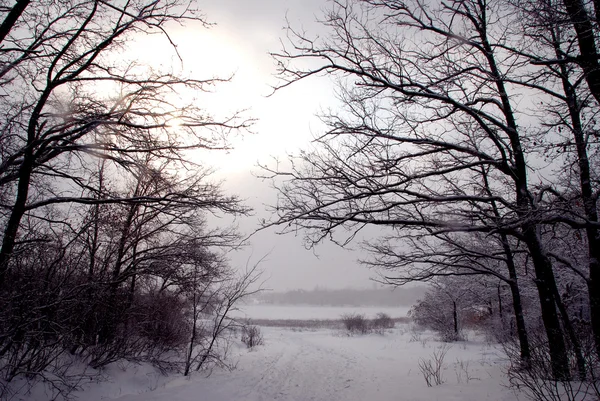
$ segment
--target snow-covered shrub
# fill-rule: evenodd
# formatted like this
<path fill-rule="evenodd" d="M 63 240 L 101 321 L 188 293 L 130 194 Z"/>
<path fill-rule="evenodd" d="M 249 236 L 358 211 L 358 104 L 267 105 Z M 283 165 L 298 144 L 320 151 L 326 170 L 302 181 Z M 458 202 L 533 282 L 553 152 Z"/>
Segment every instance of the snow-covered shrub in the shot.
<path fill-rule="evenodd" d="M 389 315 L 385 313 L 378 313 L 375 318 L 371 322 L 371 329 L 377 333 L 382 334 L 388 329 L 394 328 L 395 324 L 393 319 Z"/>
<path fill-rule="evenodd" d="M 600 364 L 590 335 L 588 335 L 587 341 L 581 344 L 584 363 L 583 371 L 578 365 L 573 349 L 569 349 L 569 367 L 570 377 L 558 380 L 552 377 L 552 368 L 547 341 L 540 330 L 530 330 L 531 357 L 526 365 L 520 358 L 518 342 L 514 341 L 503 343 L 503 348 L 509 359 L 510 365 L 506 372 L 510 385 L 527 398 L 533 401 L 595 401 L 600 399 Z"/>
<path fill-rule="evenodd" d="M 459 323 L 458 312 L 454 309 L 452 303 L 449 304 L 442 299 L 428 292 L 423 300 L 417 301 L 419 302 L 410 309 L 409 315 L 418 326 L 435 331 L 443 342 L 452 342 L 462 339 L 461 327 Z"/>
<path fill-rule="evenodd" d="M 246 347 L 250 349 L 256 346 L 264 344 L 264 340 L 259 327 L 251 324 L 247 324 L 242 327 L 242 333 L 241 340 L 246 346 Z"/>
<path fill-rule="evenodd" d="M 368 320 L 362 314 L 354 313 L 351 313 L 340 316 L 346 330 L 351 334 L 365 334 L 369 333 L 370 329 Z"/>
<path fill-rule="evenodd" d="M 131 301 L 127 301 L 128 294 L 119 291 L 119 303 L 122 309 L 109 314 L 105 312 L 112 321 L 100 330 L 100 334 L 101 341 L 84 349 L 81 354 L 88 363 L 94 368 L 101 368 L 108 364 L 122 359 L 138 361 L 147 361 L 161 366 L 165 364 L 168 356 L 183 351 L 188 341 L 190 326 L 186 313 L 189 308 L 185 301 L 174 292 L 167 290 L 159 291 L 138 292 Z"/>
<path fill-rule="evenodd" d="M 157 294 L 147 294 L 139 298 L 136 310 L 138 313 L 136 317 L 140 320 L 137 323 L 141 335 L 147 339 L 153 347 L 168 349 L 176 349 L 186 344 L 188 340 L 189 324 L 186 320 L 185 313 L 187 309 L 187 305 L 175 294 L 169 291 L 163 291 Z"/>
<path fill-rule="evenodd" d="M 409 342 L 419 342 L 421 341 L 423 332 L 419 326 L 413 323 L 412 322 L 409 326 L 409 331 L 408 331 L 410 335 Z"/>

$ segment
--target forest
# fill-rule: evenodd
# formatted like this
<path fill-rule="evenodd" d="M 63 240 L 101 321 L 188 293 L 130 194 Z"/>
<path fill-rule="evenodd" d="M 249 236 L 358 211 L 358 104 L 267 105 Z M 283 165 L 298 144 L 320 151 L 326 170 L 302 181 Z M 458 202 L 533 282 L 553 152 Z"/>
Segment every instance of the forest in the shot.
<path fill-rule="evenodd" d="M 376 272 L 378 282 L 393 287 L 425 282 L 429 290 L 410 310 L 415 324 L 438 332 L 445 342 L 461 341 L 466 329 L 485 330 L 501 343 L 509 364 L 506 373 L 512 387 L 524 390 L 530 399 L 575 400 L 600 398 L 600 224 L 597 204 L 600 191 L 598 140 L 600 133 L 600 2 L 596 0 L 331 0 L 318 20 L 322 30 L 314 34 L 288 22 L 280 47 L 269 50 L 276 67 L 274 93 L 283 92 L 317 78 L 333 83 L 340 108 L 324 110 L 319 117 L 326 127 L 310 144 L 276 163 L 260 163 L 256 176 L 270 183 L 277 195 L 256 230 L 277 229 L 279 234 L 301 234 L 308 249 L 330 240 L 342 247 L 360 246 L 362 264 Z M 85 375 L 71 371 L 79 363 L 97 370 L 119 360 L 146 362 L 184 375 L 225 364 L 225 350 L 241 323 L 229 316 L 240 300 L 257 290 L 258 268 L 231 266 L 226 255 L 249 239 L 228 221 L 253 213 L 240 197 L 226 193 L 201 155 L 230 150 L 233 138 L 251 130 L 254 120 L 249 112 L 213 113 L 207 96 L 229 81 L 228 77 L 189 77 L 170 67 L 143 65 L 132 50 L 139 36 L 159 35 L 171 44 L 175 59 L 179 54 L 168 30 L 179 24 L 211 25 L 196 2 L 184 0 L 19 0 L 0 3 L 0 398 L 11 396 L 15 382 L 44 383 L 66 396 Z"/>
<path fill-rule="evenodd" d="M 315 35 L 290 26 L 283 49 L 272 54 L 279 66 L 279 90 L 325 75 L 335 81 L 341 109 L 322 112 L 327 131 L 317 134 L 311 147 L 290 157 L 287 165 L 263 166 L 263 177 L 270 178 L 280 194 L 271 219 L 264 224 L 280 225 L 282 233 L 303 232 L 308 247 L 330 239 L 343 246 L 359 241 L 366 253 L 361 263 L 379 272 L 380 281 L 398 287 L 415 281 L 432 284 L 428 294 L 410 312 L 416 321 L 439 331 L 450 341 L 460 338 L 462 311 L 470 309 L 470 320 L 492 321 L 500 342 L 515 342 L 507 351 L 512 366 L 507 373 L 514 386 L 530 389 L 533 399 L 561 399 L 561 383 L 568 387 L 575 378 L 598 397 L 597 367 L 600 354 L 600 239 L 597 207 L 600 70 L 598 47 L 600 3 L 571 0 L 510 0 L 506 1 L 460 0 L 435 2 L 386 0 L 338 1 L 321 17 L 329 35 Z M 552 390 L 540 389 L 550 379 Z"/>
<path fill-rule="evenodd" d="M 24 378 L 30 382 L 45 382 L 62 394 L 68 394 L 85 374 L 70 368 L 81 362 L 97 370 L 116 360 L 149 361 L 163 369 L 174 369 L 186 375 L 209 364 L 220 364 L 225 331 L 233 324 L 227 313 L 258 277 L 253 267 L 241 272 L 228 265 L 224 251 L 238 246 L 241 238 L 233 227 L 207 225 L 207 216 L 245 215 L 250 211 L 237 197 L 223 193 L 209 166 L 197 164 L 191 152 L 227 150 L 231 133 L 245 130 L 251 124 L 245 116 L 234 114 L 221 119 L 207 115 L 202 105 L 178 102 L 181 92 L 205 93 L 225 79 L 194 79 L 140 64 L 125 55 L 137 35 L 163 35 L 169 38 L 165 26 L 178 21 L 205 23 L 199 11 L 182 1 L 27 1 L 1 3 L 2 23 L 0 27 L 0 106 L 3 116 L 0 125 L 0 236 L 0 399 L 11 396 L 10 384 Z"/>

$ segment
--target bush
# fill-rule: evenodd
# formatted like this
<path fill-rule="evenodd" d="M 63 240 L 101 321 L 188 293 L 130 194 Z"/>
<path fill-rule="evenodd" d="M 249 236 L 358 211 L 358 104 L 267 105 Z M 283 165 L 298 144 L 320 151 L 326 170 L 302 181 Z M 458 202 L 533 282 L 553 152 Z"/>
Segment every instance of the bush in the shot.
<path fill-rule="evenodd" d="M 417 302 L 409 311 L 409 315 L 415 324 L 423 328 L 435 331 L 438 335 L 441 341 L 446 342 L 454 342 L 463 339 L 461 327 L 463 323 L 459 320 L 455 322 L 452 307 L 448 306 L 440 297 L 436 297 L 431 293 L 427 293 L 424 299 Z"/>
<path fill-rule="evenodd" d="M 388 329 L 394 328 L 395 324 L 392 318 L 388 314 L 384 313 L 378 313 L 374 319 L 372 320 L 371 325 L 372 330 L 378 333 L 383 334 L 387 328 Z"/>
<path fill-rule="evenodd" d="M 264 344 L 264 340 L 259 327 L 251 324 L 247 324 L 242 327 L 242 334 L 241 341 L 250 349 L 256 346 Z"/>
<path fill-rule="evenodd" d="M 582 353 L 585 360 L 585 371 L 581 372 L 578 368 L 573 350 L 569 348 L 569 378 L 556 380 L 552 376 L 552 364 L 548 348 L 548 344 L 543 332 L 539 329 L 530 331 L 531 358 L 526 364 L 520 359 L 520 349 L 516 340 L 508 341 L 502 344 L 510 364 L 506 372 L 509 383 L 512 388 L 518 389 L 525 399 L 540 401 L 589 401 L 600 400 L 600 363 L 596 354 L 594 341 L 589 334 L 582 344 Z"/>
<path fill-rule="evenodd" d="M 190 323 L 186 321 L 186 311 L 189 306 L 174 293 L 170 291 L 167 290 L 158 292 L 151 292 L 139 295 L 132 310 L 139 335 L 148 340 L 151 347 L 163 350 L 172 350 L 179 349 L 187 344 L 191 327 Z"/>
<path fill-rule="evenodd" d="M 444 364 L 444 360 L 447 353 L 450 348 L 446 343 L 436 349 L 433 353 L 431 358 L 427 360 L 423 359 L 419 359 L 419 368 L 425 380 L 428 387 L 432 387 L 434 385 L 441 385 L 444 381 L 442 375 Z"/>
<path fill-rule="evenodd" d="M 366 334 L 370 331 L 369 322 L 365 319 L 364 315 L 359 314 L 355 313 L 345 314 L 340 317 L 347 331 L 351 334 Z"/>

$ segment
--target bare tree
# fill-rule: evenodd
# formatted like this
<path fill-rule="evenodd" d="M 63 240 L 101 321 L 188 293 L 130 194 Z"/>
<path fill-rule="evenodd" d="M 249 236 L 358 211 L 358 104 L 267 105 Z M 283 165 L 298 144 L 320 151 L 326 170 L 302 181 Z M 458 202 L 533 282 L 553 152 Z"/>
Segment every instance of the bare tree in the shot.
<path fill-rule="evenodd" d="M 241 239 L 234 227 L 208 227 L 206 214 L 235 215 L 250 212 L 237 197 L 225 194 L 209 168 L 190 160 L 190 150 L 227 150 L 230 136 L 246 129 L 251 122 L 238 113 L 217 120 L 200 107 L 180 97 L 183 92 L 202 94 L 227 79 L 197 79 L 142 65 L 122 54 L 140 35 L 158 35 L 170 42 L 168 29 L 171 23 L 208 25 L 193 3 L 185 0 L 147 1 L 46 0 L 42 1 L 18 1 L 11 7 L 0 6 L 0 156 L 0 227 L 2 238 L 0 257 L 0 398 L 10 393 L 10 382 L 21 375 L 46 381 L 64 394 L 74 388 L 67 378 L 69 361 L 84 361 L 96 368 L 119 359 L 146 360 L 163 367 L 180 367 L 192 333 L 188 312 L 204 308 L 220 318 L 205 360 L 213 357 L 230 321 L 227 314 L 256 278 L 253 274 L 237 281 L 223 254 L 239 245 Z M 190 304 L 185 295 L 194 281 L 195 294 L 206 288 L 213 297 L 198 296 Z M 163 358 L 168 353 L 182 356 L 178 363 Z"/>
<path fill-rule="evenodd" d="M 549 192 L 547 185 L 532 185 L 528 168 L 541 162 L 530 147 L 536 140 L 535 132 L 524 128 L 533 125 L 516 106 L 515 97 L 524 90 L 511 80 L 528 72 L 531 60 L 521 57 L 509 27 L 519 23 L 518 16 L 505 11 L 501 3 L 459 1 L 430 6 L 419 2 L 335 1 L 323 22 L 330 30 L 330 37 L 313 40 L 303 33 L 290 30 L 290 47 L 273 56 L 280 62 L 280 88 L 321 73 L 337 77 L 341 83 L 340 96 L 345 107 L 342 113 L 324 115 L 330 130 L 316 139 L 316 151 L 303 153 L 296 159 L 290 171 L 266 168 L 271 174 L 283 178 L 274 224 L 286 224 L 289 230 L 306 229 L 311 241 L 317 242 L 342 227 L 350 229 L 352 237 L 364 226 L 385 226 L 397 232 L 418 234 L 428 229 L 438 234 L 457 232 L 503 233 L 523 242 L 531 259 L 555 378 L 569 378 L 566 348 L 555 298 L 557 286 L 551 261 L 539 232 L 540 225 L 563 220 L 565 216 L 549 212 L 542 203 Z M 481 193 L 481 168 L 487 169 L 490 193 Z M 585 222 L 569 219 L 572 226 L 585 227 Z M 295 63 L 299 58 L 311 62 L 303 64 Z"/>
<path fill-rule="evenodd" d="M 176 160 L 182 165 L 190 163 L 184 159 L 183 151 L 196 148 L 213 149 L 227 148 L 227 133 L 245 126 L 246 122 L 236 115 L 221 121 L 215 121 L 198 107 L 174 102 L 170 99 L 182 90 L 204 91 L 220 80 L 216 79 L 203 80 L 182 78 L 169 73 L 153 72 L 120 63 L 109 54 L 123 47 L 126 40 L 135 34 L 165 33 L 165 25 L 172 21 L 204 21 L 185 1 L 129 2 L 68 1 L 64 2 L 41 2 L 29 6 L 13 30 L 17 32 L 26 31 L 28 35 L 9 33 L 5 40 L 7 48 L 4 63 L 11 68 L 4 76 L 3 90 L 24 95 L 3 97 L 1 108 L 5 114 L 2 135 L 4 153 L 0 165 L 0 184 L 15 197 L 4 205 L 7 220 L 3 230 L 3 242 L 0 251 L 0 283 L 4 282 L 9 267 L 8 262 L 18 235 L 19 225 L 24 215 L 46 205 L 72 203 L 95 203 L 98 199 L 79 196 L 82 190 L 90 189 L 85 175 L 81 175 L 89 161 L 98 158 L 106 159 L 116 170 L 130 171 L 142 159 L 141 154 L 149 154 L 158 159 Z M 224 198 L 206 199 L 202 207 L 235 211 L 236 199 Z M 102 202 L 160 202 L 155 197 L 135 197 L 114 199 L 107 197 Z M 74 188 L 72 192 L 50 191 L 42 185 L 46 180 L 63 181 L 61 186 Z M 118 89 L 114 95 L 102 95 L 101 86 Z M 169 201 L 188 202 L 187 198 L 170 194 Z M 177 130 L 172 127 L 174 118 L 180 123 Z M 9 49 L 18 49 L 16 57 Z"/>
<path fill-rule="evenodd" d="M 584 72 L 584 76 L 589 88 L 597 103 L 600 104 L 600 67 L 596 41 L 598 34 L 598 23 L 600 20 L 600 3 L 596 0 L 592 2 L 585 2 L 581 0 L 563 0 L 564 7 L 569 21 L 575 31 L 580 54 L 567 57 L 559 57 L 558 59 L 544 60 L 545 64 L 561 64 L 569 62 L 578 64 Z M 588 15 L 591 10 L 593 12 L 592 16 Z"/>
<path fill-rule="evenodd" d="M 433 281 L 432 287 L 417 304 L 414 305 L 410 312 L 412 319 L 418 324 L 424 327 L 428 327 L 434 330 L 440 334 L 442 341 L 453 342 L 461 339 L 462 327 L 462 312 L 466 310 L 466 301 L 470 291 L 469 286 L 465 284 L 464 279 L 462 284 L 460 278 L 447 277 Z"/>
<path fill-rule="evenodd" d="M 231 276 L 211 288 L 213 301 L 211 302 L 212 310 L 206 315 L 207 323 L 204 328 L 206 332 L 205 336 L 200 342 L 198 337 L 191 337 L 184 375 L 188 375 L 193 364 L 196 364 L 195 371 L 206 368 L 209 363 L 223 365 L 223 356 L 217 352 L 217 348 L 221 347 L 221 352 L 227 353 L 228 341 L 227 334 L 232 334 L 239 325 L 230 313 L 235 311 L 239 302 L 244 298 L 256 293 L 261 290 L 259 281 L 260 273 L 257 269 L 257 264 L 239 274 Z M 197 317 L 194 317 L 194 324 L 197 324 Z M 195 312 L 204 313 L 196 308 Z"/>
<path fill-rule="evenodd" d="M 367 266 L 375 269 L 380 273 L 382 282 L 390 285 L 399 286 L 411 282 L 436 282 L 441 278 L 462 276 L 467 282 L 471 279 L 473 288 L 478 285 L 475 279 L 479 276 L 487 276 L 506 284 L 511 292 L 512 306 L 516 324 L 516 330 L 520 346 L 522 365 L 527 366 L 531 355 L 525 320 L 525 313 L 519 283 L 520 279 L 528 279 L 518 267 L 518 263 L 514 255 L 516 252 L 525 253 L 523 249 L 518 250 L 508 242 L 508 237 L 500 238 L 469 233 L 461 235 L 448 233 L 416 236 L 412 233 L 407 235 L 392 235 L 364 245 L 372 257 L 361 261 Z"/>
<path fill-rule="evenodd" d="M 536 46 L 530 50 L 524 46 L 519 50 L 535 64 L 545 67 L 530 74 L 522 80 L 522 84 L 540 91 L 548 97 L 544 108 L 550 118 L 546 121 L 544 142 L 547 154 L 555 155 L 562 151 L 566 155 L 561 182 L 554 185 L 564 187 L 554 206 L 562 210 L 565 215 L 574 215 L 578 220 L 587 222 L 582 232 L 587 241 L 587 272 L 582 274 L 580 267 L 571 265 L 577 275 L 585 279 L 588 289 L 592 328 L 596 345 L 596 353 L 600 356 L 600 290 L 596 287 L 600 281 L 597 276 L 600 271 L 600 235 L 598 229 L 597 195 L 598 179 L 594 166 L 594 156 L 597 151 L 596 126 L 596 117 L 598 113 L 598 63 L 594 41 L 597 34 L 596 28 L 591 26 L 591 20 L 582 2 L 574 1 L 555 2 L 550 1 L 521 2 L 518 9 L 522 15 L 524 28 L 523 35 L 527 42 L 535 39 Z M 576 54 L 578 48 L 581 54 Z"/>

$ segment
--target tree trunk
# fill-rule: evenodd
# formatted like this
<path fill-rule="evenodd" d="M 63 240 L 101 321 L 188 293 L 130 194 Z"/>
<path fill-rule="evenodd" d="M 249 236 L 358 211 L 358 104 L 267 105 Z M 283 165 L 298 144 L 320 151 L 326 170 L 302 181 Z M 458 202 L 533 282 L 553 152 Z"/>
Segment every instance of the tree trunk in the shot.
<path fill-rule="evenodd" d="M 503 309 L 501 293 L 501 286 L 499 283 L 497 287 L 498 306 L 498 310 L 499 316 L 503 324 Z"/>
<path fill-rule="evenodd" d="M 566 330 L 570 340 L 573 347 L 573 351 L 575 354 L 578 371 L 580 380 L 585 380 L 586 376 L 586 362 L 583 356 L 581 345 L 570 320 L 566 309 L 563 303 L 557 288 L 555 288 L 555 297 L 558 309 L 564 326 Z"/>
<path fill-rule="evenodd" d="M 528 368 L 531 363 L 531 354 L 523 312 L 519 289 L 517 283 L 511 281 L 509 285 L 511 292 L 513 303 L 513 307 L 515 315 L 516 328 L 520 347 L 520 356 L 522 367 Z"/>
<path fill-rule="evenodd" d="M 534 268 L 536 277 L 535 282 L 538 291 L 543 322 L 548 341 L 548 345 L 551 362 L 552 375 L 555 380 L 569 380 L 570 378 L 568 358 L 562 330 L 556 308 L 555 295 L 554 289 L 556 285 L 550 261 L 543 251 L 536 232 L 530 227 L 524 230 L 524 236 L 527 243 Z"/>
<path fill-rule="evenodd" d="M 0 26 L 0 43 L 2 43 L 7 35 L 9 34 L 15 24 L 26 8 L 29 4 L 31 0 L 18 0 L 6 17 Z"/>
<path fill-rule="evenodd" d="M 192 362 L 193 348 L 194 350 L 197 334 L 197 328 L 196 326 L 198 317 L 197 304 L 197 295 L 194 288 L 193 303 L 193 309 L 192 330 L 188 352 L 186 358 L 184 376 L 188 376 L 190 372 Z"/>
<path fill-rule="evenodd" d="M 454 330 L 455 338 L 458 339 L 458 318 L 456 301 L 453 301 L 453 314 Z"/>
<path fill-rule="evenodd" d="M 569 71 L 563 62 L 560 66 L 562 83 L 571 122 L 573 136 L 575 141 L 579 171 L 579 177 L 581 193 L 581 197 L 586 218 L 590 223 L 598 223 L 598 215 L 596 205 L 596 200 L 592 186 L 591 171 L 585 136 L 581 119 L 580 108 L 575 89 L 569 79 Z M 588 261 L 589 275 L 587 283 L 591 317 L 591 323 L 596 353 L 600 358 L 600 232 L 596 227 L 586 227 L 586 232 L 588 252 Z M 563 57 L 559 44 L 554 42 L 557 57 Z"/>
<path fill-rule="evenodd" d="M 596 269 L 590 271 L 590 278 L 588 282 L 588 288 L 590 303 L 591 322 L 597 355 L 600 359 L 600 271 L 600 267 L 597 260 L 595 264 Z"/>
<path fill-rule="evenodd" d="M 529 367 L 531 363 L 531 354 L 527 331 L 524 318 L 523 309 L 518 282 L 517 273 L 512 251 L 506 235 L 501 233 L 501 238 L 506 259 L 506 263 L 509 274 L 509 280 L 508 282 L 512 298 L 513 309 L 515 316 L 516 328 L 520 346 L 520 357 L 523 367 Z"/>
<path fill-rule="evenodd" d="M 578 63 L 584 72 L 586 81 L 591 92 L 600 106 L 600 67 L 598 63 L 598 54 L 595 42 L 594 31 L 593 25 L 582 1 L 580 0 L 562 0 L 576 33 L 580 54 Z"/>
<path fill-rule="evenodd" d="M 23 160 L 19 169 L 17 189 L 17 194 L 6 226 L 3 234 L 2 247 L 0 250 L 0 289 L 4 286 L 9 267 L 9 260 L 13 251 L 21 220 L 25 213 L 31 179 L 35 164 L 34 145 L 36 139 L 39 119 L 46 102 L 50 96 L 52 88 L 46 88 L 46 90 L 41 94 L 28 122 L 27 131 L 27 142 L 23 150 Z"/>
<path fill-rule="evenodd" d="M 130 238 L 131 227 L 134 219 L 137 213 L 139 207 L 137 204 L 129 205 L 129 210 L 125 221 L 122 228 L 120 235 L 119 243 L 117 251 L 117 255 L 111 277 L 111 289 L 115 290 L 119 285 L 119 276 L 120 276 L 123 264 L 123 259 L 125 255 L 127 246 L 127 242 Z M 137 195 L 137 187 L 134 194 Z"/>
<path fill-rule="evenodd" d="M 551 361 L 553 379 L 564 380 L 569 378 L 568 358 L 562 330 L 556 310 L 553 289 L 555 285 L 552 264 L 545 252 L 537 231 L 537 225 L 530 221 L 534 207 L 531 203 L 527 174 L 527 165 L 516 121 L 509 96 L 505 86 L 503 76 L 496 63 L 493 49 L 488 40 L 486 31 L 482 28 L 480 32 L 482 42 L 492 77 L 495 81 L 496 86 L 502 105 L 507 128 L 505 132 L 509 139 L 514 160 L 512 169 L 517 207 L 517 213 L 522 222 L 521 230 L 535 269 L 536 281 L 544 326 L 548 339 L 549 350 Z"/>
<path fill-rule="evenodd" d="M 126 252 L 127 242 L 130 238 L 131 227 L 138 208 L 138 204 L 132 204 L 129 208 L 125 221 L 121 229 L 115 264 L 111 273 L 111 279 L 109 283 L 108 306 L 107 312 L 102 323 L 102 328 L 100 331 L 101 342 L 106 343 L 111 342 L 114 336 L 118 321 L 121 319 L 126 312 L 127 305 L 123 303 L 119 304 L 118 290 L 121 283 L 120 278 L 123 261 Z"/>
<path fill-rule="evenodd" d="M 504 232 L 499 233 L 505 257 L 506 265 L 509 275 L 509 279 L 507 282 L 511 291 L 513 310 L 515 316 L 516 328 L 518 336 L 520 349 L 520 357 L 522 366 L 528 368 L 531 363 L 531 354 L 527 331 L 524 318 L 522 305 L 518 283 L 517 272 L 512 250 L 509 242 L 508 237 Z M 489 184 L 488 175 L 482 166 L 481 171 L 487 193 L 491 198 L 493 195 Z M 494 215 L 499 223 L 501 222 L 501 216 L 495 201 L 492 201 L 491 204 Z M 500 285 L 498 288 L 498 298 L 500 315 L 502 319 L 502 307 L 500 289 Z"/>
<path fill-rule="evenodd" d="M 10 216 L 4 231 L 2 243 L 2 247 L 0 250 L 0 289 L 4 286 L 5 281 L 9 268 L 9 261 L 13 251 L 21 220 L 25 213 L 31 177 L 33 171 L 34 161 L 33 151 L 29 145 L 25 150 L 24 158 L 19 170 L 19 176 L 16 199 L 11 210 Z"/>

